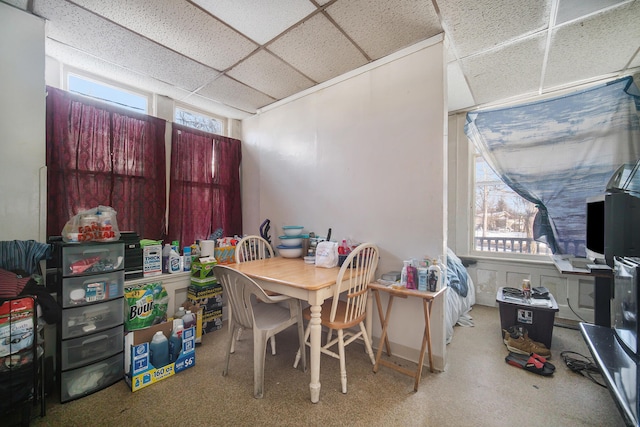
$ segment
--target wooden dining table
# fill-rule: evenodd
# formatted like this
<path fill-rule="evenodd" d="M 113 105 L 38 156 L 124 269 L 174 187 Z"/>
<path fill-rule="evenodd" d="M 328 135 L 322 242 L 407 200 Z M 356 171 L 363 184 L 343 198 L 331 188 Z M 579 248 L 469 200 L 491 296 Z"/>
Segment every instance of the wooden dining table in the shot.
<path fill-rule="evenodd" d="M 313 264 L 306 264 L 302 258 L 292 258 L 276 257 L 267 259 L 251 261 L 235 264 L 226 265 L 243 273 L 255 280 L 263 289 L 296 298 L 309 303 L 311 307 L 310 334 L 310 389 L 311 401 L 316 404 L 319 400 L 321 385 L 319 380 L 320 376 L 321 340 L 321 307 L 324 301 L 333 296 L 340 267 L 328 268 L 317 267 Z M 371 337 L 371 316 L 367 316 L 366 327 Z M 368 314 L 372 305 L 371 295 L 368 302 Z"/>

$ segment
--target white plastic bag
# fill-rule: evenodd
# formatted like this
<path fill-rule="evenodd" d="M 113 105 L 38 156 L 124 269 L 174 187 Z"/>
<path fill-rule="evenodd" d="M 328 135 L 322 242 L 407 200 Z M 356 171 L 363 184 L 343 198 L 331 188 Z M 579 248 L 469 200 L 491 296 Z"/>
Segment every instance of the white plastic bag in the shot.
<path fill-rule="evenodd" d="M 116 219 L 117 212 L 112 208 L 108 206 L 99 206 L 95 208 L 80 212 L 68 221 L 65 225 L 62 231 L 62 237 L 64 242 L 81 242 L 96 241 L 100 242 L 115 241 L 120 239 L 120 234 Z"/>
<path fill-rule="evenodd" d="M 315 265 L 318 267 L 330 268 L 337 267 L 339 258 L 338 251 L 338 243 L 329 241 L 322 241 L 317 244 L 316 251 Z"/>

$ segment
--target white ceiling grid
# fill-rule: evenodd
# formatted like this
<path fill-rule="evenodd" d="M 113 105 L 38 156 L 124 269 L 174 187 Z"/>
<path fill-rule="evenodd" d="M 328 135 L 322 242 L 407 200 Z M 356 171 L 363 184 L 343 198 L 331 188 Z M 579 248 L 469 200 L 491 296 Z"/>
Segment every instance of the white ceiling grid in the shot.
<path fill-rule="evenodd" d="M 491 0 L 257 0 L 0 0 L 46 19 L 46 54 L 70 66 L 184 102 L 220 115 L 240 119 L 250 116 L 261 108 L 444 32 L 449 63 L 447 67 L 449 111 L 464 110 L 522 99 L 562 88 L 637 72 L 640 65 L 640 0 L 513 0 L 500 2 Z"/>

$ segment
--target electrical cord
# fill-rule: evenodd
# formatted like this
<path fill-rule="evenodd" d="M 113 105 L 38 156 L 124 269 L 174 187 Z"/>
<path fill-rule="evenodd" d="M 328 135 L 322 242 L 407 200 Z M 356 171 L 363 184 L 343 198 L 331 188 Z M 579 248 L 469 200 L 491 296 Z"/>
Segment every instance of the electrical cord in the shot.
<path fill-rule="evenodd" d="M 576 312 L 571 306 L 569 298 L 567 296 L 567 304 L 568 306 L 575 316 L 579 318 L 582 322 L 587 322 L 577 313 Z"/>
<path fill-rule="evenodd" d="M 603 383 L 594 378 L 594 375 L 601 375 L 600 371 L 591 359 L 576 352 L 570 351 L 564 351 L 560 353 L 562 358 L 568 368 L 573 372 L 581 374 L 596 384 L 602 387 L 607 388 L 606 384 Z M 573 356 L 578 356 L 577 358 Z"/>

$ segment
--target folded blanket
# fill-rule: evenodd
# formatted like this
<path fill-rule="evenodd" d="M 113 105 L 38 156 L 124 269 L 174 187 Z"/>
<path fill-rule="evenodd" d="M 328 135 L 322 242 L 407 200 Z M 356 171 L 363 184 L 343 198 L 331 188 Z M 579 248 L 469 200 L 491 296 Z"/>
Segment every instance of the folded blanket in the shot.
<path fill-rule="evenodd" d="M 447 257 L 447 276 L 448 286 L 451 288 L 462 297 L 466 297 L 468 292 L 467 274 L 468 274 L 466 269 L 459 258 L 455 254 L 452 250 L 448 248 Z"/>

